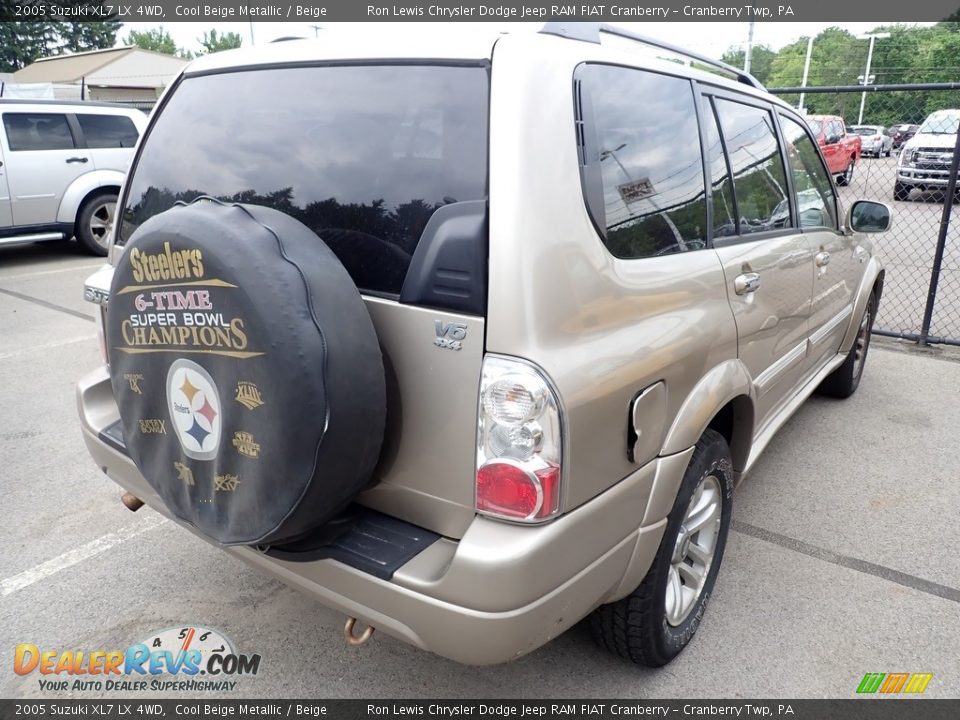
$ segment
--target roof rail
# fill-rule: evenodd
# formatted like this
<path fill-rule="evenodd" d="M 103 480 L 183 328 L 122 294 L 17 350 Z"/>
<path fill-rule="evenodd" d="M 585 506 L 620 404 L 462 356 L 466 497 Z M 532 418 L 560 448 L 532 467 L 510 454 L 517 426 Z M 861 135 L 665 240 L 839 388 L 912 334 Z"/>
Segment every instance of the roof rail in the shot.
<path fill-rule="evenodd" d="M 632 40 L 642 44 L 668 51 L 683 56 L 733 75 L 739 82 L 764 91 L 764 86 L 752 75 L 723 62 L 660 40 L 628 31 L 605 23 L 583 22 L 566 23 L 560 22 L 547 22 L 539 32 L 543 34 L 555 35 L 569 39 L 600 44 L 600 32 Z"/>

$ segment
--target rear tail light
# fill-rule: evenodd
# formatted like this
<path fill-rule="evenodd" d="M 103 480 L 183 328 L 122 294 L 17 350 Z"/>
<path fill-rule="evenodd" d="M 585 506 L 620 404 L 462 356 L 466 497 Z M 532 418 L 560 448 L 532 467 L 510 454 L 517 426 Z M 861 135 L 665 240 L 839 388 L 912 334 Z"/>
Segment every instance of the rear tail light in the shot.
<path fill-rule="evenodd" d="M 101 357 L 105 365 L 109 365 L 104 332 L 106 306 L 108 305 L 110 291 L 114 270 L 111 265 L 107 264 L 100 268 L 85 281 L 83 296 L 85 300 L 98 306 L 96 310 L 96 324 Z"/>
<path fill-rule="evenodd" d="M 481 513 L 510 520 L 526 522 L 541 522 L 559 513 L 562 487 L 562 428 L 557 394 L 541 372 L 526 362 L 488 355 L 484 359 L 479 398 L 476 488 L 476 510 Z"/>

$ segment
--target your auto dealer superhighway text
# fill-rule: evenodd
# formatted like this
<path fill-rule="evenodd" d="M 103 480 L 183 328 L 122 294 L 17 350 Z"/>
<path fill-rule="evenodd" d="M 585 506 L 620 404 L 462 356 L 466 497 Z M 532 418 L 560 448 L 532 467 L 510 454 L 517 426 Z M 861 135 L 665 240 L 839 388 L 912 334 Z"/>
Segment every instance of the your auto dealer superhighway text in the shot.
<path fill-rule="evenodd" d="M 649 7 L 634 5 L 591 5 L 507 6 L 490 4 L 475 6 L 452 5 L 448 6 L 432 5 L 366 5 L 367 17 L 432 17 L 453 19 L 490 17 L 513 18 L 521 19 L 525 18 L 570 17 L 582 18 L 621 17 L 654 17 L 667 18 L 672 16 L 697 17 L 769 18 L 775 15 L 793 15 L 793 9 L 787 5 L 777 6 L 777 9 L 749 5 L 720 7 L 709 6 L 705 7 L 685 5 L 681 8 Z"/>

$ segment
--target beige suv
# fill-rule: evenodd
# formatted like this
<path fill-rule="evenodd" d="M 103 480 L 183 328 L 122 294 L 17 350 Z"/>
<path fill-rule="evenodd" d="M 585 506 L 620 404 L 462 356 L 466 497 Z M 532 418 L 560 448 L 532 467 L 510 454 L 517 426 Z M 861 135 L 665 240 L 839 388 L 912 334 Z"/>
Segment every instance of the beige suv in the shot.
<path fill-rule="evenodd" d="M 601 645 L 637 663 L 659 667 L 677 655 L 696 632 L 716 580 L 731 517 L 734 488 L 781 425 L 816 388 L 843 398 L 860 382 L 884 275 L 865 233 L 884 231 L 891 220 L 886 206 L 861 200 L 843 216 L 833 183 L 803 118 L 744 74 L 700 56 L 671 60 L 678 50 L 609 27 L 547 24 L 540 33 L 365 42 L 354 37 L 288 42 L 199 58 L 172 85 L 153 116 L 125 186 L 111 263 L 87 282 L 87 298 L 101 304 L 106 364 L 79 382 L 78 401 L 84 437 L 96 464 L 125 489 L 130 507 L 143 501 L 231 554 L 347 615 L 347 641 L 364 642 L 373 628 L 463 663 L 500 663 L 532 651 L 587 616 Z"/>

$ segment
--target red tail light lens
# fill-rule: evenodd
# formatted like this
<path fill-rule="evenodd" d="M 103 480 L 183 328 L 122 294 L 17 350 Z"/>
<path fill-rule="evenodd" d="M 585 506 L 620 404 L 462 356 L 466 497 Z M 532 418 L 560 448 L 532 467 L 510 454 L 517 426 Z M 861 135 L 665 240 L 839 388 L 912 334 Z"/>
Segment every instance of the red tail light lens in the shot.
<path fill-rule="evenodd" d="M 559 468 L 554 466 L 532 472 L 510 462 L 501 461 L 488 463 L 479 469 L 477 475 L 477 509 L 506 517 L 528 520 L 542 519 L 556 513 L 559 497 Z"/>

